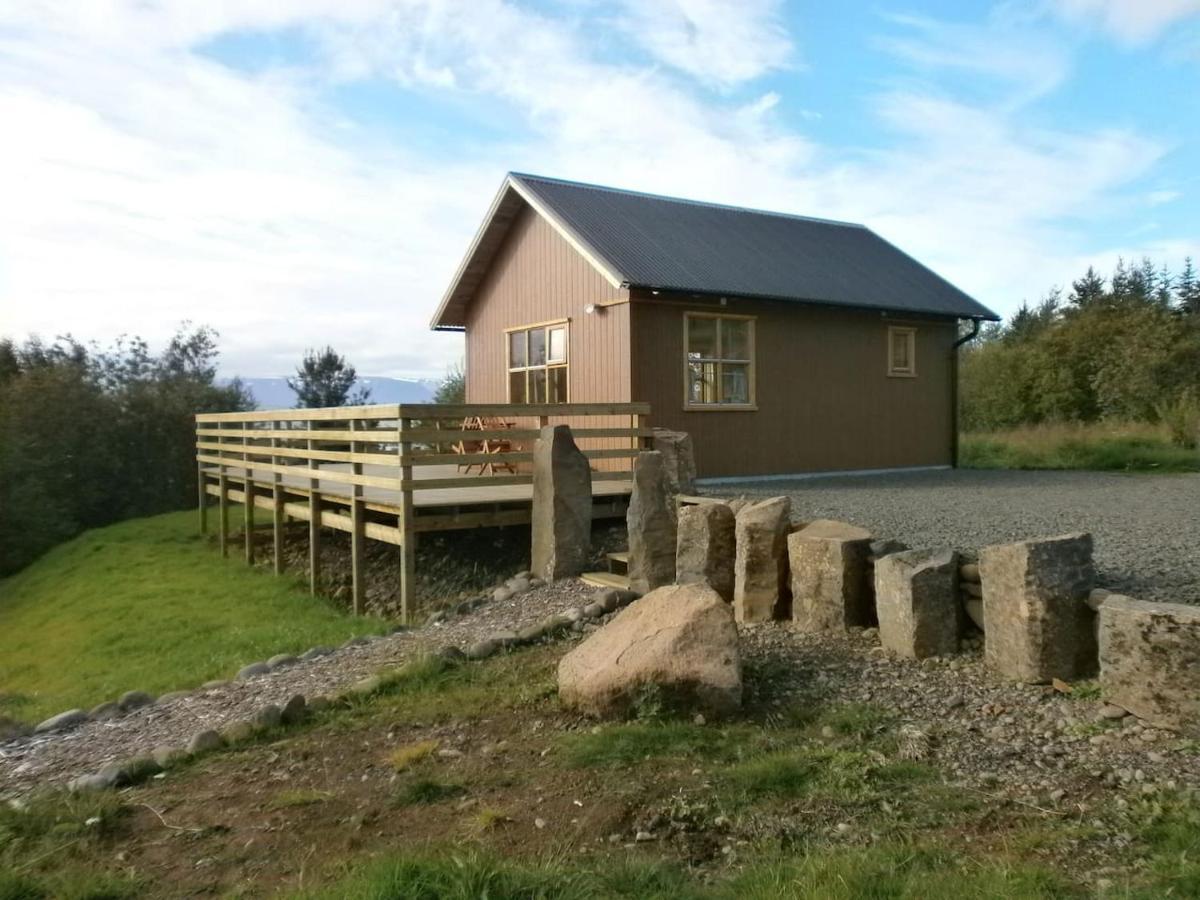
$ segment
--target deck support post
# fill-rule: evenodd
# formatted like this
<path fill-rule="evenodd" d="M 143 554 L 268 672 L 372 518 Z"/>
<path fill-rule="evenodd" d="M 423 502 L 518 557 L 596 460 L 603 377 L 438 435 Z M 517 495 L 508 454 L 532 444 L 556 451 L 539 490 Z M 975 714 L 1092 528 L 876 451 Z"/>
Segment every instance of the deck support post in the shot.
<path fill-rule="evenodd" d="M 250 460 L 248 430 L 250 424 L 243 421 L 241 431 L 242 453 L 244 477 L 244 546 L 245 560 L 248 565 L 253 565 L 254 561 L 255 494 L 255 484 Z"/>
<path fill-rule="evenodd" d="M 284 494 L 282 488 L 282 474 L 277 471 L 273 473 L 272 493 L 273 509 L 272 507 L 273 570 L 276 575 L 282 575 L 285 569 L 283 557 L 284 505 Z M 279 465 L 279 457 L 273 454 L 271 457 L 272 465 Z M 273 449 L 278 446 L 278 439 L 271 437 L 270 444 Z"/>
<path fill-rule="evenodd" d="M 308 463 L 312 476 L 309 481 L 309 555 L 310 593 L 315 597 L 318 593 L 320 571 L 320 551 L 321 503 L 320 480 L 317 476 L 318 462 L 311 458 Z M 306 442 L 310 452 L 318 447 L 311 438 Z M 315 422 L 309 419 L 307 426 L 309 431 L 315 430 Z"/>
<path fill-rule="evenodd" d="M 362 615 L 365 603 L 365 579 L 363 569 L 363 564 L 365 545 L 365 512 L 363 496 L 363 485 L 354 483 L 351 487 L 351 546 L 352 602 L 353 614 Z M 353 474 L 362 475 L 364 470 L 361 462 L 353 462 L 350 467 Z M 350 448 L 352 455 L 361 452 L 361 443 L 352 439 Z M 351 419 L 348 429 L 352 432 L 358 431 L 358 423 Z"/>
<path fill-rule="evenodd" d="M 199 530 L 202 535 L 208 534 L 208 509 L 207 488 L 205 471 L 203 463 L 197 462 L 198 502 Z"/>
<path fill-rule="evenodd" d="M 415 574 L 416 531 L 413 511 L 412 470 L 411 460 L 412 444 L 407 435 L 411 428 L 411 419 L 401 416 L 399 420 L 399 437 L 400 477 L 401 481 L 398 525 L 401 535 L 400 556 L 400 603 L 402 624 L 410 624 L 415 610 L 416 591 Z"/>

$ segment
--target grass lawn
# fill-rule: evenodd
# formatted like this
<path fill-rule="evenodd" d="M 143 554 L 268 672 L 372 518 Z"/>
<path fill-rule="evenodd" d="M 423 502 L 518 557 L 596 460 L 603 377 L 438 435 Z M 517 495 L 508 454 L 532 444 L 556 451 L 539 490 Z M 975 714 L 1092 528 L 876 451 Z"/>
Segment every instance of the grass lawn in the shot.
<path fill-rule="evenodd" d="M 1074 469 L 1078 470 L 1184 472 L 1200 471 L 1200 449 L 1181 447 L 1172 443 L 1165 427 L 1139 423 L 1098 423 L 1089 425 L 1075 424 L 1053 424 L 1030 426 L 991 432 L 965 433 L 960 438 L 960 465 L 967 468 L 1040 469 Z"/>
<path fill-rule="evenodd" d="M 231 676 L 241 665 L 279 653 L 301 651 L 317 643 L 335 644 L 357 634 L 382 631 L 386 626 L 381 620 L 349 616 L 323 599 L 312 598 L 301 580 L 247 567 L 240 558 L 222 559 L 213 543 L 198 534 L 194 510 L 128 521 L 90 531 L 54 549 L 18 574 L 0 583 L 0 716 L 32 722 L 74 706 L 89 707 L 133 688 L 158 693 L 192 687 L 207 680 Z"/>

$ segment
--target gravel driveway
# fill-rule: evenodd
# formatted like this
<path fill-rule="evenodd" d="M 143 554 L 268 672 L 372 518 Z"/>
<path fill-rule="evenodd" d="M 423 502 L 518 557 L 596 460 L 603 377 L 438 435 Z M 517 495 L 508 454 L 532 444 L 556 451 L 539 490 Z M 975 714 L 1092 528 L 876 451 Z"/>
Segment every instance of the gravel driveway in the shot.
<path fill-rule="evenodd" d="M 988 544 L 1087 530 L 1094 535 L 1099 584 L 1141 599 L 1200 604 L 1200 475 L 1133 475 L 1091 472 L 1035 472 L 992 470 L 949 470 L 930 472 L 820 478 L 713 485 L 703 492 L 722 497 L 791 495 L 795 519 L 836 518 L 867 527 L 879 536 L 899 539 L 915 548 L 944 546 L 973 550 Z"/>

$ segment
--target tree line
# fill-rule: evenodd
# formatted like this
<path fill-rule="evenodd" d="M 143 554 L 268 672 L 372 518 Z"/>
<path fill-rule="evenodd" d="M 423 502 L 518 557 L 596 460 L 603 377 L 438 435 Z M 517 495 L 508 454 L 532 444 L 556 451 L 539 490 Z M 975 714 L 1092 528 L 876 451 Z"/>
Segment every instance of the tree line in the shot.
<path fill-rule="evenodd" d="M 158 354 L 141 338 L 121 339 L 106 350 L 65 337 L 48 344 L 35 337 L 19 344 L 8 338 L 0 339 L 0 532 L 0 575 L 12 573 L 57 543 L 85 529 L 128 518 L 178 509 L 196 501 L 197 483 L 194 454 L 196 412 L 252 410 L 253 400 L 238 380 L 223 385 L 216 381 L 217 335 L 211 328 L 184 326 Z"/>
<path fill-rule="evenodd" d="M 1091 267 L 1066 290 L 1055 288 L 1034 305 L 1023 304 L 1007 322 L 987 325 L 977 340 L 964 346 L 960 367 L 961 421 L 966 430 L 987 430 L 1050 422 L 1093 422 L 1108 420 L 1165 423 L 1179 443 L 1194 443 L 1200 420 L 1200 280 L 1189 257 L 1178 276 L 1146 259 L 1133 266 L 1120 259 L 1107 279 Z"/>
<path fill-rule="evenodd" d="M 22 343 L 0 337 L 0 577 L 15 572 L 54 545 L 86 529 L 125 519 L 179 509 L 195 504 L 198 490 L 195 460 L 195 414 L 205 412 L 229 412 L 255 409 L 255 401 L 239 378 L 223 384 L 217 380 L 218 335 L 212 328 L 183 326 L 157 355 L 141 337 L 122 338 L 106 349 L 65 336 L 47 344 L 35 336 Z M 297 396 L 296 408 L 362 405 L 370 401 L 370 389 L 357 386 L 356 368 L 330 347 L 307 350 L 288 385 Z M 456 367 L 437 390 L 435 403 L 462 402 L 463 375 Z"/>

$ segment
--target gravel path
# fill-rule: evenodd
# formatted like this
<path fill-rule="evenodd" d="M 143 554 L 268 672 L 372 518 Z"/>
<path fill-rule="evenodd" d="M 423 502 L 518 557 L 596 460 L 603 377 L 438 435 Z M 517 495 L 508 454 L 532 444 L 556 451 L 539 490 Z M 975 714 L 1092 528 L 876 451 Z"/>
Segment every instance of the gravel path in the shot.
<path fill-rule="evenodd" d="M 1133 475 L 1087 472 L 1032 472 L 992 470 L 955 470 L 714 485 L 703 492 L 720 497 L 791 495 L 794 517 L 798 519 L 837 518 L 867 527 L 879 536 L 898 539 L 915 548 L 944 546 L 971 550 L 994 543 L 1088 530 L 1095 538 L 1095 555 L 1101 585 L 1145 600 L 1200 603 L 1200 475 Z"/>
<path fill-rule="evenodd" d="M 448 621 L 382 637 L 357 639 L 331 653 L 310 661 L 300 661 L 267 674 L 194 691 L 181 698 L 161 702 L 106 721 L 91 721 L 73 730 L 33 736 L 0 743 L 0 797 L 24 793 L 38 785 L 64 785 L 77 775 L 96 771 L 104 765 L 148 753 L 160 746 L 185 746 L 194 734 L 248 718 L 267 704 L 282 705 L 297 692 L 308 697 L 336 693 L 379 670 L 396 667 L 416 654 L 453 646 L 463 649 L 501 630 L 519 630 L 572 607 L 586 604 L 596 589 L 574 579 L 531 589 L 504 602 L 492 602 Z"/>

